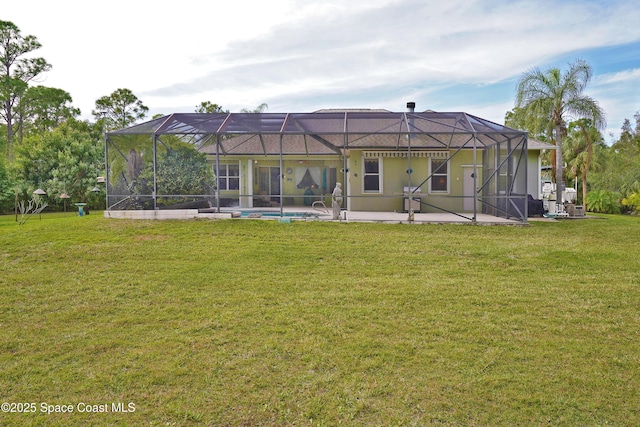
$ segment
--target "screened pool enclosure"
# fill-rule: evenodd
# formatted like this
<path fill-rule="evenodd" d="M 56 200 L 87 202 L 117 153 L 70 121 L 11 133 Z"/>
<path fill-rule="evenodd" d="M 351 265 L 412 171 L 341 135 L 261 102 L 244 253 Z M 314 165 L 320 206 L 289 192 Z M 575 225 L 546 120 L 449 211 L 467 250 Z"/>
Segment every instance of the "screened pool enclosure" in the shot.
<path fill-rule="evenodd" d="M 357 211 L 446 212 L 473 222 L 479 213 L 526 222 L 529 163 L 526 133 L 461 112 L 394 112 L 371 110 L 327 110 L 311 113 L 195 113 L 173 114 L 106 134 L 107 210 L 130 210 L 199 209 L 217 211 L 236 208 L 310 206 L 316 202 L 330 206 L 332 191 L 338 181 L 343 184 L 343 209 Z"/>

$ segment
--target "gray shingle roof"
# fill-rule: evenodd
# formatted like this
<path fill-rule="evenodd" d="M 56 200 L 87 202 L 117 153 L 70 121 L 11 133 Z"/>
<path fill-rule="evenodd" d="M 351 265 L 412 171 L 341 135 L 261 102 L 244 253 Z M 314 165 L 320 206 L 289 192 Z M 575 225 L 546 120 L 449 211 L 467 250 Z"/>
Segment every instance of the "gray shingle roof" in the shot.
<path fill-rule="evenodd" d="M 526 133 L 462 112 L 392 112 L 381 110 L 353 110 L 323 110 L 312 113 L 176 113 L 127 128 L 108 133 L 108 136 L 125 135 L 176 135 L 194 144 L 203 151 L 209 152 L 208 144 L 214 145 L 216 135 L 220 137 L 222 151 L 227 153 L 246 154 L 258 153 L 263 154 L 280 153 L 280 137 L 286 153 L 313 154 L 331 154 L 346 148 L 379 149 L 446 149 L 477 146 L 492 146 L 499 142 L 514 140 L 522 141 Z"/>

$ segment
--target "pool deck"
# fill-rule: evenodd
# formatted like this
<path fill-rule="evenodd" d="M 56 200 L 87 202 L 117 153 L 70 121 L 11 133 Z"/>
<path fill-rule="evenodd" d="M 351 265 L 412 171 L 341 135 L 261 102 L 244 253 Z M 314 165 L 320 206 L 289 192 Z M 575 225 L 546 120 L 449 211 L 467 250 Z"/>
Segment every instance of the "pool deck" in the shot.
<path fill-rule="evenodd" d="M 340 220 L 333 220 L 330 212 L 322 210 L 303 207 L 284 207 L 283 212 L 286 216 L 286 222 L 297 221 L 328 221 L 344 223 L 357 222 L 368 222 L 404 224 L 467 224 L 490 225 L 527 225 L 521 221 L 497 217 L 485 214 L 477 214 L 474 223 L 472 213 L 414 213 L 413 221 L 409 219 L 409 213 L 403 212 L 343 211 Z M 105 211 L 104 216 L 110 218 L 133 219 L 227 219 L 236 218 L 241 219 L 276 220 L 280 219 L 280 215 L 258 215 L 262 213 L 267 212 L 271 214 L 279 214 L 280 208 L 232 209 L 223 207 L 220 213 L 199 213 L 197 209 L 130 211 Z M 240 211 L 257 213 L 252 217 L 244 216 L 240 218 Z M 296 213 L 307 214 L 300 217 L 290 216 Z"/>
<path fill-rule="evenodd" d="M 342 211 L 341 220 L 333 220 L 330 214 L 322 215 L 317 219 L 321 220 L 343 222 L 365 222 L 398 223 L 406 224 L 415 223 L 439 223 L 443 224 L 447 223 L 456 224 L 473 224 L 473 213 L 464 213 L 456 214 L 443 212 L 441 213 L 414 213 L 412 221 L 409 217 L 409 213 L 405 212 L 389 212 L 367 211 Z M 483 214 L 477 214 L 475 223 L 480 224 L 523 225 L 521 221 L 496 217 L 491 215 Z"/>
<path fill-rule="evenodd" d="M 409 214 L 401 212 L 354 212 L 350 211 L 346 213 L 346 222 L 367 222 L 400 223 L 404 224 L 415 223 L 452 224 L 474 224 L 472 213 L 463 213 L 459 214 L 447 213 L 414 213 L 413 221 L 409 219 Z M 475 224 L 492 225 L 523 225 L 522 221 L 497 217 L 485 214 L 476 214 Z"/>

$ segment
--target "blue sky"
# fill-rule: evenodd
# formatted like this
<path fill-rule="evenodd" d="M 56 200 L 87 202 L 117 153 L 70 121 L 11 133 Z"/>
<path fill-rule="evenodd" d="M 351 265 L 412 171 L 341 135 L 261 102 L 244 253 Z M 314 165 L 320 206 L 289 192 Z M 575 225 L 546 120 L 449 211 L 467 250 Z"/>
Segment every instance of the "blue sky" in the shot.
<path fill-rule="evenodd" d="M 203 100 L 216 103 L 233 112 L 267 103 L 269 112 L 304 112 L 327 108 L 380 108 L 403 112 L 407 101 L 416 101 L 418 110 L 463 111 L 500 123 L 514 104 L 516 82 L 522 73 L 535 67 L 545 70 L 552 66 L 564 69 L 579 57 L 592 64 L 594 75 L 586 93 L 599 101 L 607 116 L 606 140 L 617 134 L 625 118 L 632 119 L 640 106 L 640 10 L 635 1 L 449 0 L 445 2 L 428 0 L 288 0 L 219 2 L 184 0 L 179 3 L 158 0 L 114 1 L 87 7 L 87 2 L 76 0 L 33 0 L 27 3 L 12 2 L 3 6 L 1 19 L 14 22 L 25 35 L 34 34 L 44 46 L 36 53 L 49 61 L 54 68 L 37 83 L 68 90 L 84 118 L 89 118 L 96 99 L 120 88 L 130 88 L 150 109 L 150 115 L 193 111 Z"/>

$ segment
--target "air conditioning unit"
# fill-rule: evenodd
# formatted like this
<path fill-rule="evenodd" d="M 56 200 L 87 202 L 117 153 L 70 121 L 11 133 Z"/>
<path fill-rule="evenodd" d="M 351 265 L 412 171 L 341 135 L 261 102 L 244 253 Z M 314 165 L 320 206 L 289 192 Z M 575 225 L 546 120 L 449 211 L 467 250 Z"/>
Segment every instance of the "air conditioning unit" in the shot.
<path fill-rule="evenodd" d="M 404 197 L 403 198 L 403 210 L 408 213 L 410 210 L 414 212 L 420 212 L 421 208 L 421 198 L 419 197 L 421 194 L 421 187 L 410 187 L 407 186 L 403 188 Z"/>

